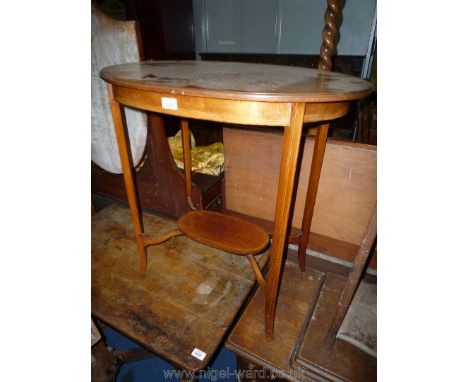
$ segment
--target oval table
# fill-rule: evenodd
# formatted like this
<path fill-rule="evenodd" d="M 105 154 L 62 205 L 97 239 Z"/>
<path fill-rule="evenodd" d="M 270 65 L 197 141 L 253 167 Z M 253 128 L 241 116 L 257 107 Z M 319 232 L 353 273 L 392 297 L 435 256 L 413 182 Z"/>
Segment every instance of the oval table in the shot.
<path fill-rule="evenodd" d="M 272 240 L 269 271 L 266 279 L 265 330 L 267 338 L 273 338 L 275 313 L 289 218 L 300 144 L 304 123 L 314 123 L 307 133 L 316 135 L 301 236 L 296 240 L 299 245 L 299 264 L 303 271 L 305 262 L 305 254 L 328 132 L 328 121 L 344 116 L 349 110 L 351 101 L 367 97 L 374 89 L 369 82 L 353 77 L 336 73 L 311 69 L 270 65 L 227 62 L 187 61 L 148 61 L 107 67 L 100 72 L 101 78 L 107 82 L 111 109 L 122 165 L 125 183 L 140 259 L 140 270 L 144 273 L 146 266 L 146 246 L 159 243 L 159 239 L 151 239 L 144 232 L 136 191 L 127 132 L 121 105 L 158 113 L 182 117 L 182 127 L 187 127 L 187 118 L 234 124 L 264 126 L 279 126 L 284 128 L 284 134 Z M 189 197 L 189 185 L 186 191 Z"/>

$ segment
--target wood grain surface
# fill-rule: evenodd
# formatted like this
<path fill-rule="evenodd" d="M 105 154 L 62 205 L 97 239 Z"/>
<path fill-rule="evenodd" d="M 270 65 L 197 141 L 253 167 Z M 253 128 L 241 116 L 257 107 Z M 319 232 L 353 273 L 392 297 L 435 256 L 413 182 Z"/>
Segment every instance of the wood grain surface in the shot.
<path fill-rule="evenodd" d="M 183 215 L 178 221 L 178 226 L 181 231 L 190 238 L 201 243 L 238 255 L 255 255 L 263 251 L 269 243 L 269 236 L 266 231 L 259 226 L 249 222 L 227 215 L 215 211 L 199 210 L 189 212 Z"/>
<path fill-rule="evenodd" d="M 377 359 L 344 340 L 337 339 L 331 351 L 325 351 L 324 346 L 326 336 L 332 322 L 346 279 L 330 273 L 326 277 L 316 304 L 312 305 L 298 339 L 296 348 L 291 359 L 292 368 L 305 375 L 304 381 L 377 381 Z"/>
<path fill-rule="evenodd" d="M 238 320 L 227 340 L 226 347 L 241 357 L 245 361 L 265 368 L 285 380 L 297 382 L 326 381 L 376 381 L 376 359 L 345 341 L 337 340 L 331 352 L 327 353 L 323 349 L 327 332 L 332 322 L 346 279 L 333 273 L 324 273 L 307 266 L 304 273 L 300 271 L 296 262 L 286 259 L 279 295 L 275 326 L 275 336 L 273 340 L 267 340 L 263 333 L 264 292 L 261 288 L 257 290 Z M 290 259 L 298 257 L 296 252 L 290 251 L 288 255 Z"/>
<path fill-rule="evenodd" d="M 377 150 L 375 146 L 333 141 L 327 141 L 314 214 L 311 227 L 311 232 L 356 245 L 360 244 L 376 200 L 377 176 Z M 226 205 L 227 209 L 267 220 L 273 221 L 275 208 L 275 199 L 278 181 L 282 139 L 281 133 L 224 128 Z M 304 147 L 293 218 L 293 227 L 301 228 L 301 224 L 314 145 L 314 138 L 308 138 Z"/>
<path fill-rule="evenodd" d="M 327 102 L 346 101 L 363 98 L 373 91 L 373 87 L 369 82 L 353 77 L 341 74 L 311 69 L 273 65 L 227 62 L 201 61 L 147 61 L 140 63 L 133 63 L 108 67 L 103 69 L 100 74 L 101 78 L 114 85 L 153 92 L 236 100 L 266 101 L 273 102 Z"/>
<path fill-rule="evenodd" d="M 336 311 L 333 322 L 327 334 L 325 347 L 330 350 L 336 340 L 336 336 L 344 320 L 360 282 L 361 277 L 368 258 L 377 236 L 377 205 L 375 207 L 365 233 L 360 247 L 347 280 Z"/>
<path fill-rule="evenodd" d="M 293 372 L 289 363 L 296 345 L 296 341 L 303 326 L 309 309 L 309 304 L 319 292 L 325 274 L 306 266 L 306 272 L 301 272 L 296 262 L 286 260 L 279 294 L 275 326 L 275 336 L 273 340 L 268 340 L 264 334 L 264 322 L 263 318 L 265 294 L 263 289 L 258 289 L 235 325 L 226 343 L 226 347 L 248 361 L 266 368 L 279 374 Z M 297 254 L 291 251 L 289 257 L 297 258 Z M 295 381 L 299 380 L 296 378 L 286 378 Z"/>
<path fill-rule="evenodd" d="M 184 237 L 178 237 L 157 246 L 148 247 L 148 264 L 146 274 L 140 274 L 132 222 L 128 208 L 113 205 L 92 216 L 92 314 L 176 366 L 193 371 L 205 367 L 221 342 L 226 332 L 254 284 L 255 276 L 248 261 L 244 258 L 211 248 Z M 176 222 L 152 215 L 143 214 L 144 225 L 156 236 L 177 229 Z M 208 354 L 202 361 L 190 355 L 195 347 Z M 257 256 L 260 267 L 264 267 L 268 256 L 268 252 Z"/>

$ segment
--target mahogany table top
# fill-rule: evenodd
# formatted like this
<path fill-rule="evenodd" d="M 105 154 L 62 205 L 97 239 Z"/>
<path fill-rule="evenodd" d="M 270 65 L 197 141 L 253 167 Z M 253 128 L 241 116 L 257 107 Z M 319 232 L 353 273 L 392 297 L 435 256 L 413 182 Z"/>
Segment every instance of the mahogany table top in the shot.
<path fill-rule="evenodd" d="M 348 101 L 363 98 L 373 91 L 373 86 L 368 82 L 358 78 L 336 73 L 312 69 L 287 66 L 229 62 L 199 61 L 146 61 L 146 62 L 115 65 L 103 69 L 100 74 L 101 78 L 114 85 L 156 92 L 223 99 L 280 102 L 329 102 Z"/>

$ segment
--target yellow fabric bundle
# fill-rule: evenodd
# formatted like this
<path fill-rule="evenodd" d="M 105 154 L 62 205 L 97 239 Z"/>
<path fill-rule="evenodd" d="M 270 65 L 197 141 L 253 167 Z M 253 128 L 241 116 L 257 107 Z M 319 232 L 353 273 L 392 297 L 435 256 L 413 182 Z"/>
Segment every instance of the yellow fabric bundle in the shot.
<path fill-rule="evenodd" d="M 207 146 L 196 147 L 194 138 L 192 132 L 190 132 L 191 147 L 191 159 L 192 171 L 217 176 L 221 174 L 224 170 L 224 146 L 220 141 Z M 174 137 L 169 137 L 168 140 L 171 151 L 177 166 L 183 170 L 184 166 L 182 142 L 180 130 Z"/>

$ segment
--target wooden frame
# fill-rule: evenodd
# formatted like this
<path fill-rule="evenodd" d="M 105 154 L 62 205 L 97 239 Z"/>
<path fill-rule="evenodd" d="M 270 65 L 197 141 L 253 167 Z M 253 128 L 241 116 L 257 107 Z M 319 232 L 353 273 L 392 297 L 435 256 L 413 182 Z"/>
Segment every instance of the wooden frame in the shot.
<path fill-rule="evenodd" d="M 377 207 L 375 207 L 357 254 L 351 271 L 347 279 L 345 286 L 341 295 L 335 315 L 326 337 L 324 347 L 325 351 L 330 351 L 336 339 L 337 334 L 343 322 L 351 304 L 354 295 L 359 285 L 360 280 L 372 248 L 377 237 Z"/>

